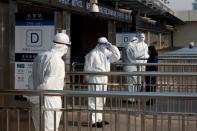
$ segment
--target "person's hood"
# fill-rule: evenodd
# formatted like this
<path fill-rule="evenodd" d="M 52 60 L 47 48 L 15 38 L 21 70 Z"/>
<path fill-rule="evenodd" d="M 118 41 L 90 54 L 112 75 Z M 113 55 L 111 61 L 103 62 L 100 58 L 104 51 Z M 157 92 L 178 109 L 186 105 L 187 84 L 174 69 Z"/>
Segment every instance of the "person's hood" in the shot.
<path fill-rule="evenodd" d="M 129 42 L 127 46 L 128 47 L 132 46 L 136 46 L 138 43 L 138 41 L 132 41 L 134 42 Z"/>
<path fill-rule="evenodd" d="M 136 37 L 132 37 L 131 41 L 129 42 L 133 42 L 137 43 L 138 42 L 138 38 Z"/>

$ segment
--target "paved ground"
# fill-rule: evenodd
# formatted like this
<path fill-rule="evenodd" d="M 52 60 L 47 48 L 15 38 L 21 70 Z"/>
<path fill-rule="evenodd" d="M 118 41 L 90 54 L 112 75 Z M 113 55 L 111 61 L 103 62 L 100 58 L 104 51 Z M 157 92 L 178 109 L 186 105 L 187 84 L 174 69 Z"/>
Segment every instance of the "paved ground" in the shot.
<path fill-rule="evenodd" d="M 153 106 L 147 106 L 144 112 L 141 108 L 139 111 L 139 106 L 136 105 L 128 108 L 129 112 L 128 113 L 127 108 L 123 108 L 127 105 L 123 105 L 121 111 L 117 111 L 121 109 L 114 108 L 109 112 L 105 112 L 104 115 L 104 119 L 111 123 L 108 125 L 106 125 L 102 128 L 91 128 L 90 124 L 90 112 L 87 112 L 81 108 L 82 109 L 79 113 L 79 111 L 74 111 L 70 110 L 70 112 L 68 112 L 62 115 L 62 120 L 60 126 L 59 131 L 196 131 L 197 129 L 197 116 L 179 114 L 181 115 L 175 115 L 175 113 L 171 112 L 167 112 L 165 111 L 168 111 L 166 106 L 161 103 L 159 103 L 156 105 L 160 107 L 160 108 L 156 108 Z M 15 111 L 10 111 L 9 114 L 9 126 L 8 124 L 9 130 L 7 131 L 28 131 L 29 126 L 28 119 L 28 113 L 29 112 L 25 111 L 20 112 L 20 118 L 17 118 L 17 112 Z M 0 131 L 6 131 L 6 112 L 0 111 Z M 182 108 L 182 105 L 179 109 L 176 104 L 174 108 L 175 109 L 185 111 L 187 110 Z M 31 131 L 34 131 L 33 126 L 33 125 L 32 121 L 30 127 Z M 158 112 L 162 111 L 167 113 L 165 114 L 159 113 Z M 20 119 L 20 123 L 17 123 L 17 119 Z M 161 105 L 164 107 L 166 108 L 161 108 Z M 147 112 L 150 111 L 151 109 L 151 112 Z M 108 109 L 110 108 L 105 108 Z"/>

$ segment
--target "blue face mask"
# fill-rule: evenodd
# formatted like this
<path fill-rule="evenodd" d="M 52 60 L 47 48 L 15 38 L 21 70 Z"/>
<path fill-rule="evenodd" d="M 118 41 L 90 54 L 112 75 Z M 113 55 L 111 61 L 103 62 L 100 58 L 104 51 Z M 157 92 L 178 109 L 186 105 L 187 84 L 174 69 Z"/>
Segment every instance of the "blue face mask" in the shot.
<path fill-rule="evenodd" d="M 104 43 L 99 43 L 99 47 L 102 51 L 106 51 L 104 50 L 107 49 L 107 45 Z"/>

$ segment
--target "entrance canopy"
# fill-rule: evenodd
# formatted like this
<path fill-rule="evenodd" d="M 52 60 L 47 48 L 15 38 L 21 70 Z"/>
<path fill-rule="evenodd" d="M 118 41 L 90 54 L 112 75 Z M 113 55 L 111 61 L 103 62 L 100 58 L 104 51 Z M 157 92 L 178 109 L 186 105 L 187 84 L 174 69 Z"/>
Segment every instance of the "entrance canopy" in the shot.
<path fill-rule="evenodd" d="M 175 16 L 175 12 L 170 8 L 168 6 L 168 0 L 99 0 L 100 3 L 108 4 L 109 5 L 115 7 L 115 8 L 120 10 L 121 9 L 125 9 L 129 12 L 138 12 L 139 15 L 145 18 L 145 17 L 148 19 L 152 19 L 158 21 L 166 21 L 166 24 L 172 25 L 173 26 L 178 24 L 182 24 L 184 23 L 182 20 Z"/>
<path fill-rule="evenodd" d="M 170 9 L 167 5 L 167 4 L 160 0 L 98 0 L 103 3 L 113 4 L 113 6 L 115 6 L 119 8 L 122 8 L 135 11 L 136 10 L 140 11 L 140 13 L 156 14 L 169 13 L 174 14 L 174 11 Z"/>

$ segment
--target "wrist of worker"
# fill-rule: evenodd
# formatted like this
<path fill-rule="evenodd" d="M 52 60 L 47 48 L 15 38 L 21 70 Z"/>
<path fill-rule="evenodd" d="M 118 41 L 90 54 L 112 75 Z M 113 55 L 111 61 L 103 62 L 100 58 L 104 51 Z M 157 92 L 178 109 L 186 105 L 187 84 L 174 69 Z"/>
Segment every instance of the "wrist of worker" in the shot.
<path fill-rule="evenodd" d="M 113 45 L 112 44 L 108 44 L 108 48 L 111 49 L 113 48 Z"/>

